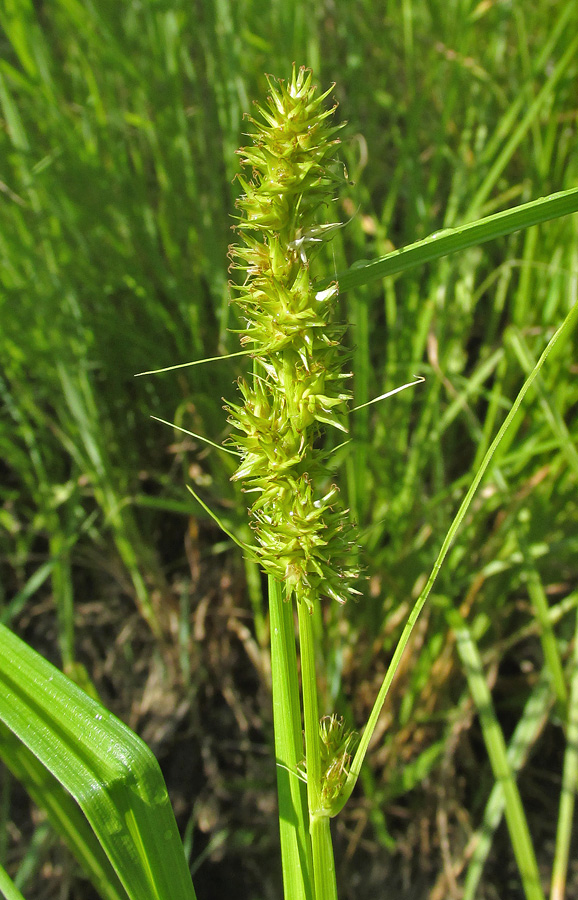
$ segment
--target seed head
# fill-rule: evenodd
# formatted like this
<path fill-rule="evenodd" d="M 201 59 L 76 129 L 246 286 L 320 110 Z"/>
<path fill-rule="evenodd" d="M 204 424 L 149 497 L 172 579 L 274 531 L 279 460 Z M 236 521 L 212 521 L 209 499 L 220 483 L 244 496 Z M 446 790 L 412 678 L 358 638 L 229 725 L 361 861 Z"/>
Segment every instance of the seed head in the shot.
<path fill-rule="evenodd" d="M 317 292 L 310 271 L 310 262 L 321 243 L 336 225 L 317 221 L 340 180 L 334 159 L 338 127 L 330 121 L 334 110 L 323 106 L 329 91 L 317 98 L 310 69 L 294 69 L 289 82 L 269 80 L 270 96 L 250 120 L 256 129 L 252 146 L 238 152 L 251 177 L 238 176 L 243 192 L 237 204 L 240 214 L 236 227 L 241 243 L 230 248 L 231 269 L 242 273 L 242 283 L 231 288 L 246 324 L 239 334 L 242 345 L 250 347 L 256 363 L 252 381 L 240 380 L 241 402 L 227 407 L 242 460 L 233 478 L 242 482 L 245 491 L 257 494 L 250 511 L 258 542 L 257 554 L 265 571 L 286 584 L 286 593 L 312 608 L 317 597 L 327 596 L 342 602 L 356 592 L 352 586 L 358 572 L 351 565 L 351 528 L 339 503 L 338 488 L 331 483 L 321 451 L 315 448 L 321 429 L 327 425 L 346 432 L 343 415 L 351 395 L 344 386 L 343 362 L 346 357 L 340 341 L 346 328 L 330 321 L 338 285 Z"/>

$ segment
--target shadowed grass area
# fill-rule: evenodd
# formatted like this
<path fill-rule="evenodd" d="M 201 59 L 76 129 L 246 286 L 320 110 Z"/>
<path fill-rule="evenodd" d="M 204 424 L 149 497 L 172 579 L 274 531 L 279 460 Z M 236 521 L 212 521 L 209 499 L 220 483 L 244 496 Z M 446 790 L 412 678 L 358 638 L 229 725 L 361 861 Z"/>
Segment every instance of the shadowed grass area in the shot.
<path fill-rule="evenodd" d="M 0 1 L 0 599 L 2 619 L 71 671 L 80 661 L 131 725 L 142 727 L 171 772 L 180 770 L 179 741 L 203 764 L 189 795 L 173 781 L 200 898 L 221 897 L 220 867 L 244 882 L 247 896 L 274 896 L 279 884 L 262 821 L 271 822 L 273 772 L 258 771 L 270 737 L 267 631 L 259 574 L 247 563 L 245 589 L 238 552 L 185 493 L 189 481 L 235 534 L 246 534 L 245 502 L 228 480 L 235 468 L 226 455 L 149 418 L 153 415 L 218 442 L 228 433 L 221 399 L 250 364 L 242 358 L 134 380 L 134 373 L 238 351 L 234 308 L 229 308 L 227 249 L 238 186 L 233 179 L 252 98 L 266 93 L 265 72 L 288 78 L 293 61 L 312 66 L 321 90 L 335 80 L 348 184 L 328 216 L 344 222 L 315 265 L 320 281 L 445 229 L 578 185 L 576 145 L 577 11 L 575 3 L 506 4 L 429 0 L 319 4 L 209 0 L 131 3 Z M 561 758 L 557 745 L 566 720 L 576 613 L 578 397 L 575 336 L 542 371 L 471 507 L 399 669 L 362 774 L 363 790 L 345 810 L 335 832 L 344 898 L 377 896 L 386 879 L 396 897 L 411 883 L 417 896 L 446 897 L 463 882 L 481 898 L 508 893 L 509 842 L 488 840 L 488 802 L 494 782 L 472 696 L 482 682 L 492 689 L 494 712 L 520 766 L 534 753 L 519 782 L 536 848 L 554 847 Z M 342 492 L 361 529 L 362 600 L 343 609 L 328 605 L 312 624 L 329 664 L 320 688 L 321 713 L 337 710 L 358 726 L 366 720 L 410 608 L 419 594 L 456 510 L 521 385 L 577 296 L 577 215 L 539 225 L 349 290 L 340 299 L 352 357 L 354 407 L 421 375 L 425 383 L 351 415 L 351 442 L 331 457 Z M 25 858 L 22 839 L 0 839 L 0 858 L 27 896 L 50 896 L 38 874 L 49 852 L 41 821 Z M 547 885 L 552 852 L 537 856 Z M 182 715 L 167 725 L 166 696 Z M 531 705 L 545 682 L 549 692 L 536 713 Z M 1 822 L 14 821 L 6 799 Z"/>

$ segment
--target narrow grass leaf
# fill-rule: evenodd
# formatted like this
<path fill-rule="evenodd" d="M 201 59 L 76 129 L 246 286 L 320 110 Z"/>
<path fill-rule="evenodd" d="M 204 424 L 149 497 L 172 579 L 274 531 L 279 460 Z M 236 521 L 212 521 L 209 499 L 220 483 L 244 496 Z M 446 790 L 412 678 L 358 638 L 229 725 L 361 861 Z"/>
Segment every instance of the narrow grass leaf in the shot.
<path fill-rule="evenodd" d="M 550 390 L 541 377 L 536 379 L 536 387 L 545 417 L 553 433 L 559 441 L 562 452 L 568 464 L 578 479 L 578 451 L 562 415 Z M 530 373 L 535 365 L 535 361 L 522 335 L 518 329 L 512 327 L 507 332 L 507 342 L 513 349 L 526 375 Z"/>
<path fill-rule="evenodd" d="M 25 899 L 21 892 L 18 890 L 1 864 L 0 865 L 0 894 L 7 900 L 25 900 Z"/>
<path fill-rule="evenodd" d="M 568 693 L 563 668 L 562 658 L 552 623 L 549 615 L 550 609 L 546 592 L 530 550 L 521 534 L 517 534 L 517 539 L 523 559 L 528 592 L 539 628 L 543 654 L 557 700 L 560 715 L 565 719 L 568 713 Z"/>
<path fill-rule="evenodd" d="M 548 720 L 548 714 L 553 701 L 549 674 L 543 672 L 526 703 L 523 713 L 515 729 L 507 749 L 507 757 L 508 763 L 514 773 L 520 771 L 524 764 L 532 747 L 536 742 Z M 469 846 L 474 848 L 465 879 L 463 900 L 475 900 L 486 860 L 490 852 L 496 830 L 502 818 L 506 801 L 503 786 L 500 782 L 496 782 L 490 794 L 484 813 L 482 823 L 470 841 Z"/>
<path fill-rule="evenodd" d="M 555 218 L 573 213 L 578 210 L 578 187 L 559 192 L 456 228 L 434 233 L 427 238 L 390 253 L 376 260 L 356 265 L 337 275 L 340 293 L 365 285 L 386 277 L 406 271 L 452 253 L 490 241 L 502 236 Z M 319 290 L 328 285 L 328 281 L 320 283 Z"/>
<path fill-rule="evenodd" d="M 571 662 L 570 689 L 570 698 L 566 731 L 566 744 L 562 775 L 562 781 L 551 887 L 550 900 L 563 900 L 566 896 L 566 885 L 570 855 L 570 850 L 574 816 L 576 793 L 578 789 L 578 618 L 574 638 L 574 650 Z"/>
<path fill-rule="evenodd" d="M 405 390 L 410 387 L 424 382 L 426 378 L 419 376 L 413 381 L 405 384 L 380 395 L 365 403 L 350 409 L 350 413 L 352 413 L 367 407 L 390 397 Z"/>
<path fill-rule="evenodd" d="M 55 560 L 50 560 L 37 568 L 21 589 L 0 612 L 0 623 L 7 624 L 20 612 L 27 602 L 49 577 L 55 564 Z"/>
<path fill-rule="evenodd" d="M 456 636 L 458 650 L 479 716 L 485 743 L 496 783 L 502 787 L 505 804 L 505 813 L 509 831 L 525 895 L 528 900 L 544 900 L 538 867 L 527 821 L 512 767 L 508 759 L 504 736 L 494 711 L 491 694 L 484 673 L 480 655 L 469 629 L 457 610 L 449 610 L 447 614 Z"/>

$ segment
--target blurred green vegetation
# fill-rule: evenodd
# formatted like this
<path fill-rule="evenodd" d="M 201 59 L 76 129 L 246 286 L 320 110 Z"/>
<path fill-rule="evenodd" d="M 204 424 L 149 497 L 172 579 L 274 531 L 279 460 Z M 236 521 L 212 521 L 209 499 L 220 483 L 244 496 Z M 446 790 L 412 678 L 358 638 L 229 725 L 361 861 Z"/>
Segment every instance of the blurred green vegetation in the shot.
<path fill-rule="evenodd" d="M 234 0 L 52 0 L 0 0 L 0 610 L 3 622 L 17 629 L 39 597 L 57 611 L 60 662 L 75 665 L 75 603 L 89 599 L 104 604 L 113 593 L 133 598 L 166 658 L 176 644 L 184 686 L 199 688 L 209 676 L 201 664 L 192 672 L 186 653 L 202 654 L 187 619 L 200 600 L 191 589 L 189 540 L 215 568 L 233 547 L 189 500 L 185 487 L 190 480 L 233 529 L 246 529 L 243 500 L 230 484 L 227 457 L 150 419 L 153 414 L 218 442 L 227 434 L 222 402 L 244 364 L 236 359 L 134 380 L 137 372 L 238 351 L 228 290 L 227 253 L 234 218 L 236 149 L 245 139 L 252 99 L 266 94 L 265 72 L 287 77 L 293 62 L 312 66 L 321 89 L 336 81 L 337 116 L 348 121 L 341 150 L 351 184 L 327 217 L 349 223 L 332 240 L 317 273 L 322 278 L 437 231 L 578 183 L 577 125 L 578 9 L 574 1 L 534 3 L 451 0 L 325 2 Z M 351 415 L 352 443 L 334 456 L 340 485 L 360 527 L 364 598 L 344 610 L 327 608 L 316 624 L 329 662 L 324 686 L 326 711 L 348 712 L 357 726 L 363 722 L 408 609 L 422 585 L 464 491 L 530 367 L 577 296 L 578 218 L 571 215 L 343 296 L 342 315 L 349 322 L 355 406 L 422 374 L 424 385 Z M 492 781 L 473 715 L 448 613 L 459 607 L 478 643 L 509 735 L 545 666 L 553 686 L 542 766 L 557 778 L 555 745 L 577 597 L 578 386 L 575 342 L 548 367 L 469 515 L 412 645 L 364 778 L 364 794 L 339 833 L 345 867 L 363 832 L 369 855 L 366 874 L 343 880 L 345 897 L 370 895 L 381 870 L 370 847 L 404 845 L 415 869 L 419 839 L 389 813 L 402 797 L 411 822 L 427 821 L 432 847 L 427 881 L 444 885 L 438 811 L 450 809 L 452 858 L 457 865 L 481 817 Z M 266 657 L 266 627 L 258 577 L 249 567 L 242 640 Z M 259 831 L 253 821 L 232 835 L 208 826 L 207 852 L 239 854 Z M 547 775 L 530 783 L 529 797 L 543 794 Z M 444 788 L 426 787 L 434 769 Z M 539 838 L 552 838 L 543 818 Z"/>

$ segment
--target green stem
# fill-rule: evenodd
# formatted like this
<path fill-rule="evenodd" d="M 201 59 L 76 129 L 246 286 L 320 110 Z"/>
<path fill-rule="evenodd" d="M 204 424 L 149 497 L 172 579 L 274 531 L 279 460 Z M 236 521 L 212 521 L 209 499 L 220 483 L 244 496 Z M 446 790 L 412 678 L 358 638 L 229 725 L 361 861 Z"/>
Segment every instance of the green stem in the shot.
<path fill-rule="evenodd" d="M 576 794 L 578 782 L 578 619 L 575 628 L 574 650 L 570 672 L 570 701 L 568 706 L 567 719 L 566 747 L 564 757 L 562 781 L 551 887 L 550 900 L 561 900 L 565 897 L 569 863 Z"/>
<path fill-rule="evenodd" d="M 313 868 L 316 900 L 337 900 L 335 869 L 329 819 L 323 812 L 321 801 L 321 765 L 319 727 L 319 718 L 315 664 L 315 649 L 311 614 L 304 602 L 299 602 L 298 609 L 302 686 L 307 772 L 307 791 L 313 860 Z"/>
<path fill-rule="evenodd" d="M 63 667 L 65 671 L 74 665 L 75 657 L 74 601 L 73 597 L 69 549 L 66 537 L 56 528 L 50 541 L 50 552 L 54 562 L 52 573 L 52 583 L 58 623 L 59 637 L 59 644 Z"/>
<path fill-rule="evenodd" d="M 303 705 L 307 770 L 307 793 L 310 814 L 317 815 L 320 810 L 321 766 L 319 740 L 319 719 L 315 664 L 314 640 L 311 614 L 304 602 L 297 602 L 298 614 L 301 664 Z"/>
<path fill-rule="evenodd" d="M 269 575 L 268 584 L 270 613 L 273 708 L 277 773 L 281 849 L 285 900 L 314 900 L 313 885 L 313 865 L 307 819 L 307 811 L 304 785 L 296 773 L 303 757 L 302 732 L 293 613 L 291 603 L 284 601 L 282 585 Z"/>
<path fill-rule="evenodd" d="M 312 816 L 310 820 L 310 830 L 312 845 L 316 896 L 316 900 L 337 900 L 337 888 L 334 857 L 330 826 L 330 818 L 326 816 Z"/>

